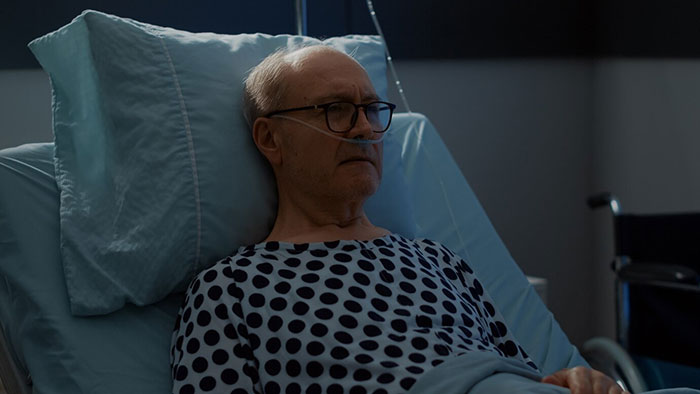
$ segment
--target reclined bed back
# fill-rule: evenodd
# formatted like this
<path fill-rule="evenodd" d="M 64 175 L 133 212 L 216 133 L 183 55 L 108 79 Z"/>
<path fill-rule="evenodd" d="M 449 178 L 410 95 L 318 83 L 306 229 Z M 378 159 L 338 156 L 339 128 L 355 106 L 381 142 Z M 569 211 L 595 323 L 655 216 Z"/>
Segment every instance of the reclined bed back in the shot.
<path fill-rule="evenodd" d="M 168 392 L 171 383 L 168 359 L 170 336 L 182 295 L 175 294 L 160 302 L 146 307 L 127 306 L 117 312 L 102 316 L 74 317 L 70 312 L 60 255 L 59 195 L 53 175 L 53 144 L 33 144 L 0 151 L 0 242 L 0 293 L 0 319 L 21 369 L 31 373 L 36 393 L 75 393 Z M 400 165 L 406 177 L 406 192 L 410 197 L 417 236 L 431 238 L 444 243 L 470 262 L 502 312 L 509 326 L 526 350 L 544 373 L 571 366 L 585 364 L 508 253 L 436 131 L 424 116 L 417 114 L 398 114 L 388 137 L 400 152 Z"/>

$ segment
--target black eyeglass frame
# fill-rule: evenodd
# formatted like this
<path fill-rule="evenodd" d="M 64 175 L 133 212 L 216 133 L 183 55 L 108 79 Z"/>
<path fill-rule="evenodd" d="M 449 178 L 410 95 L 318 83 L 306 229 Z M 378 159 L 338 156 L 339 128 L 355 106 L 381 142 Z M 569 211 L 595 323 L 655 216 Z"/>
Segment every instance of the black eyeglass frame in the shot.
<path fill-rule="evenodd" d="M 390 127 L 393 116 L 393 113 L 396 108 L 395 104 L 383 101 L 374 101 L 364 104 L 357 104 L 345 101 L 335 101 L 329 103 L 279 110 L 268 113 L 264 117 L 268 118 L 279 114 L 296 111 L 316 109 L 323 109 L 328 129 L 332 132 L 337 133 L 345 133 L 351 130 L 355 127 L 357 121 L 359 108 L 363 108 L 364 110 L 365 117 L 367 117 L 367 109 L 370 105 L 377 104 L 384 104 L 388 106 L 390 111 L 389 120 L 385 128 L 381 131 L 371 130 L 376 133 L 384 133 Z M 352 104 L 355 108 L 351 121 L 350 127 L 346 130 L 340 131 L 334 130 L 331 126 L 328 117 L 328 113 L 327 109 L 334 104 Z"/>

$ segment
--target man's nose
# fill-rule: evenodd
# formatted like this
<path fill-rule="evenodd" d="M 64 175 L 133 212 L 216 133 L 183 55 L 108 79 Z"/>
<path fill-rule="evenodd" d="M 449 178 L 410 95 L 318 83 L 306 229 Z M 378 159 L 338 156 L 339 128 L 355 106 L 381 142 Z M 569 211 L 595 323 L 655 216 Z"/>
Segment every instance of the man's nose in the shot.
<path fill-rule="evenodd" d="M 372 131 L 372 127 L 366 115 L 365 108 L 358 108 L 357 117 L 354 127 L 349 131 L 345 138 L 356 139 L 354 138 L 368 139 L 372 139 L 374 132 Z"/>

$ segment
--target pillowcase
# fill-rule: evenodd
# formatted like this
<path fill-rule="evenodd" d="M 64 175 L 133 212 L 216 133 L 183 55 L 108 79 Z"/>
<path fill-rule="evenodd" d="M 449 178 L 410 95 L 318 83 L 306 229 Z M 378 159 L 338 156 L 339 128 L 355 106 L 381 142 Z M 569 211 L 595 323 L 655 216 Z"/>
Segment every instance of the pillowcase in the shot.
<path fill-rule="evenodd" d="M 71 316 L 59 249 L 59 193 L 54 178 L 53 143 L 25 145 L 0 151 L 0 210 L 0 320 L 10 352 L 22 377 L 31 376 L 32 387 L 27 387 L 27 392 L 47 394 L 65 394 L 170 393 L 172 384 L 169 367 L 170 338 L 183 294 L 174 294 L 155 304 L 144 307 L 129 305 L 114 313 L 90 318 Z"/>
<path fill-rule="evenodd" d="M 53 126 L 55 141 L 55 172 L 60 195 L 61 254 L 71 310 L 76 316 L 110 313 L 128 302 L 143 306 L 162 299 L 172 292 L 184 290 L 191 277 L 240 246 L 261 241 L 271 229 L 277 211 L 274 177 L 253 143 L 242 115 L 242 84 L 248 71 L 266 56 L 281 47 L 321 41 L 300 36 L 255 34 L 225 35 L 187 32 L 152 25 L 88 10 L 62 28 L 30 43 L 30 48 L 50 77 L 53 91 Z M 378 224 L 409 236 L 414 232 L 409 205 L 402 192 L 402 172 L 387 170 L 377 196 L 365 206 L 369 217 Z M 322 41 L 355 57 L 367 70 L 380 98 L 386 96 L 384 49 L 378 36 L 346 36 Z M 393 153 L 389 141 L 385 146 L 385 160 L 391 163 Z"/>

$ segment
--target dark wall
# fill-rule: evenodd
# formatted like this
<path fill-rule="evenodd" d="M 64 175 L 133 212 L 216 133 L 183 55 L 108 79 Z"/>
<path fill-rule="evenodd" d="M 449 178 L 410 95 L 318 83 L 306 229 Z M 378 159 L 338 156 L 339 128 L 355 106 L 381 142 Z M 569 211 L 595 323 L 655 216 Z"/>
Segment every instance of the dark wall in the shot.
<path fill-rule="evenodd" d="M 700 58 L 700 0 L 438 0 L 428 1 L 406 0 L 375 0 L 374 4 L 393 56 L 398 59 L 427 58 L 569 57 L 655 57 Z M 338 35 L 352 32 L 375 34 L 364 0 L 331 1 L 321 0 L 309 1 L 309 27 L 312 34 Z"/>
<path fill-rule="evenodd" d="M 595 10 L 596 34 L 595 46 L 597 55 L 602 56 L 693 58 L 700 58 L 700 0 L 597 0 L 597 6 Z"/>
<path fill-rule="evenodd" d="M 435 0 L 429 1 L 407 0 L 375 0 L 374 5 L 393 55 L 397 59 L 438 58 L 559 57 L 629 56 L 634 57 L 700 57 L 700 0 Z M 22 0 L 4 0 L 0 12 L 0 68 L 24 68 L 39 67 L 25 45 L 31 40 L 65 25 L 84 9 L 93 9 L 150 23 L 192 31 L 210 31 L 221 33 L 263 32 L 273 34 L 295 32 L 294 0 L 224 1 L 195 2 L 184 0 L 158 0 L 147 2 L 131 0 L 78 0 L 68 1 L 44 0 L 33 2 Z M 376 34 L 364 0 L 308 0 L 308 35 L 326 37 L 351 33 Z"/>
<path fill-rule="evenodd" d="M 590 0 L 474 0 L 452 1 L 448 0 L 426 1 L 377 0 L 373 3 L 393 56 L 398 59 L 423 58 L 565 57 L 572 56 L 587 56 L 591 53 L 593 38 L 589 33 L 593 7 Z M 319 7 L 309 10 L 311 30 L 342 32 L 348 31 L 374 34 L 374 29 L 364 1 L 346 1 L 344 15 L 335 10 L 331 2 L 320 2 Z"/>
<path fill-rule="evenodd" d="M 294 29 L 294 4 L 292 0 L 261 0 L 257 1 L 239 0 L 228 1 L 216 0 L 201 2 L 186 0 L 153 0 L 149 1 L 129 0 L 41 0 L 37 1 L 15 0 L 2 0 L 0 11 L 0 68 L 38 68 L 39 66 L 26 46 L 32 40 L 56 29 L 68 23 L 86 9 L 92 9 L 153 24 L 171 27 L 188 31 L 226 33 L 261 32 L 273 34 L 291 33 Z"/>

